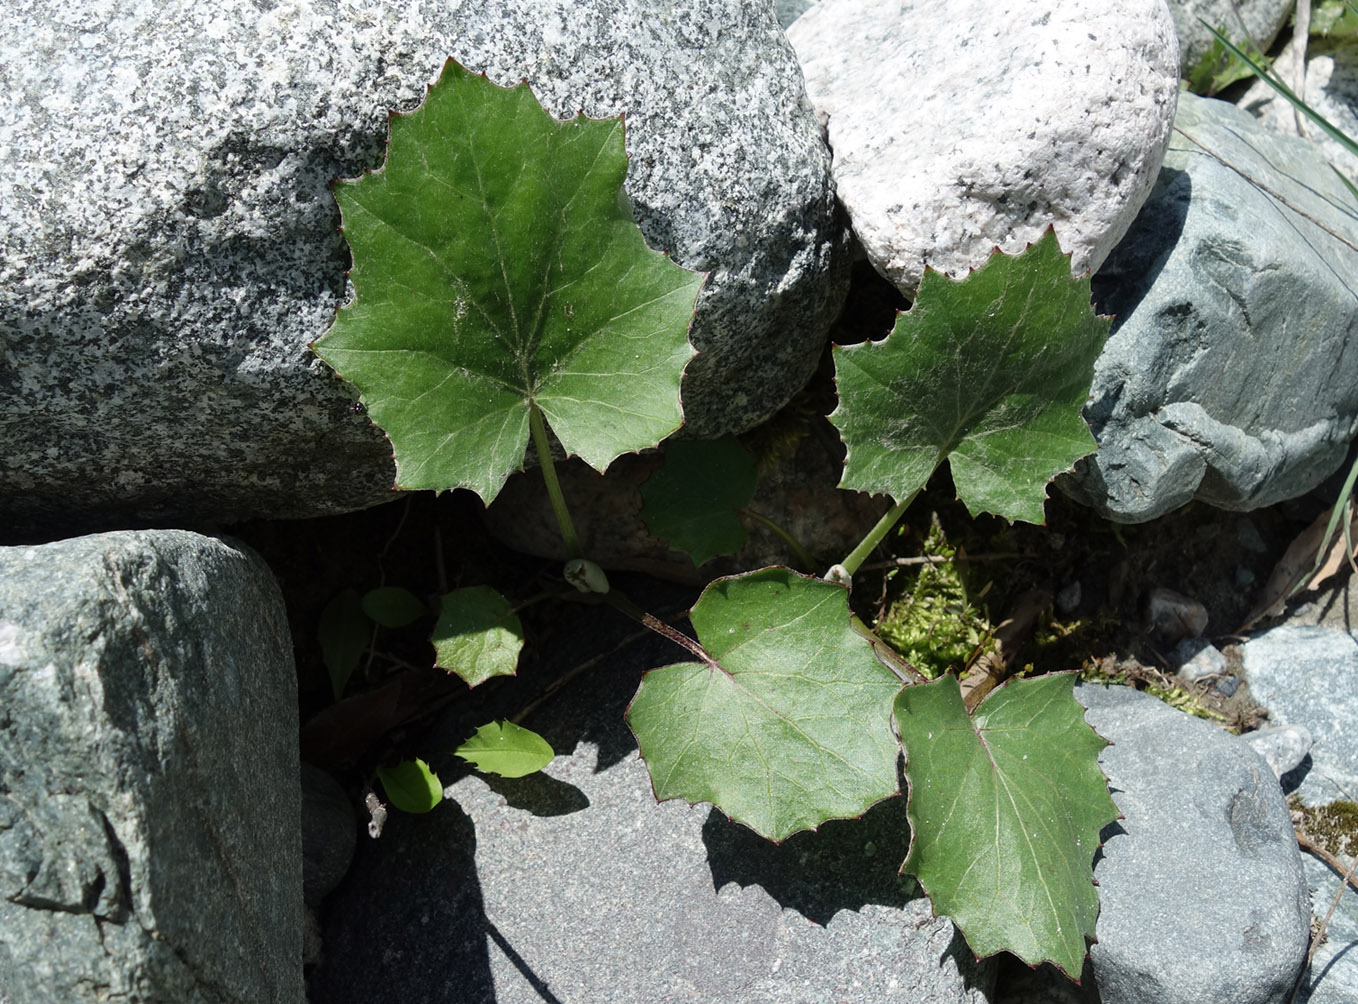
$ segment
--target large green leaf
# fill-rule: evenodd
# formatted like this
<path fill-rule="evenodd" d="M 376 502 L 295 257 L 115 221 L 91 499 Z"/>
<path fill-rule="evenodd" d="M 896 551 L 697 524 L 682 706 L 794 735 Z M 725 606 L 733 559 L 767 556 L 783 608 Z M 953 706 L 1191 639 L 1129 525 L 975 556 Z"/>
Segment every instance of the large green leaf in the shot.
<path fill-rule="evenodd" d="M 627 164 L 621 119 L 555 121 L 523 85 L 505 90 L 450 61 L 420 109 L 391 119 L 389 156 L 381 170 L 335 185 L 345 236 L 352 250 L 354 297 L 314 348 L 341 376 L 357 385 L 371 417 L 393 443 L 400 489 L 469 487 L 489 502 L 524 459 L 531 405 L 538 406 L 564 448 L 602 471 L 615 456 L 655 445 L 680 425 L 679 376 L 693 353 L 686 336 L 701 278 L 646 247 L 622 189 Z"/>
<path fill-rule="evenodd" d="M 709 441 L 674 440 L 665 447 L 664 465 L 647 479 L 641 490 L 643 502 L 641 516 L 651 533 L 676 549 L 688 552 L 697 566 L 714 557 L 739 551 L 748 535 L 738 514 L 753 498 L 757 480 L 755 459 L 738 441 L 728 438 Z"/>
<path fill-rule="evenodd" d="M 834 349 L 840 404 L 831 416 L 848 448 L 842 486 L 904 500 L 920 489 L 943 459 L 949 459 L 957 492 L 970 511 L 1041 523 L 1047 483 L 1097 446 L 1081 414 L 1110 321 L 1092 312 L 1088 278 L 1074 279 L 1050 229 L 1037 243 L 1015 257 L 996 252 L 986 264 L 958 282 L 927 269 L 915 301 L 885 340 Z"/>
<path fill-rule="evenodd" d="M 931 899 L 935 913 L 951 916 L 979 958 L 1007 949 L 1031 966 L 1048 960 L 1078 979 L 1087 939 L 1094 936 L 1099 903 L 1091 866 L 1102 828 L 1119 816 L 1096 758 L 1106 744 L 1083 720 L 1084 709 L 1072 698 L 1073 674 L 1055 674 L 1033 679 L 1009 681 L 990 693 L 969 718 L 955 676 L 945 676 L 929 684 L 907 687 L 896 700 L 896 716 L 907 757 L 911 849 L 902 870 L 913 873 Z"/>
<path fill-rule="evenodd" d="M 901 682 L 876 658 L 870 643 L 852 628 L 845 588 L 780 567 L 713 581 L 691 611 L 691 621 L 711 661 L 671 665 L 647 673 L 626 714 L 659 797 L 711 802 L 732 818 L 776 841 L 832 818 L 855 816 L 898 790 L 896 763 L 899 748 L 890 726 L 892 704 Z"/>

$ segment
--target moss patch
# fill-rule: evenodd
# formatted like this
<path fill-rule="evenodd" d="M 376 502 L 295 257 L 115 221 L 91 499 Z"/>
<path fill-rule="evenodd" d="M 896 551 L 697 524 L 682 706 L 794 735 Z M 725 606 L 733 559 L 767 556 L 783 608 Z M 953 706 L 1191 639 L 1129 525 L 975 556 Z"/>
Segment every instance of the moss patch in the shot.
<path fill-rule="evenodd" d="M 1339 858 L 1358 856 L 1358 803 L 1342 800 L 1315 807 L 1307 807 L 1296 795 L 1288 799 L 1294 821 L 1298 828 L 1326 850 Z"/>
<path fill-rule="evenodd" d="M 928 677 L 935 678 L 948 671 L 960 672 L 992 646 L 993 627 L 983 611 L 972 603 L 955 560 L 958 550 L 948 544 L 940 527 L 934 524 L 922 544 L 922 556 L 926 562 L 914 568 L 892 571 L 893 586 L 899 593 L 875 626 L 879 636 Z"/>

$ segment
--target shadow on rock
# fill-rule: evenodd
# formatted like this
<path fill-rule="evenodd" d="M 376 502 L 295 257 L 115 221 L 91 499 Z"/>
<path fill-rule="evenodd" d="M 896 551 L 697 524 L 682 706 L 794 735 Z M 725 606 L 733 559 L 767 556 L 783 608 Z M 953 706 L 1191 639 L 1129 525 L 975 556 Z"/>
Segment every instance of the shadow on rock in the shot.
<path fill-rule="evenodd" d="M 324 956 L 309 979 L 309 999 L 330 1004 L 402 1004 L 411 1000 L 432 1004 L 492 1004 L 496 999 L 488 955 L 489 928 L 475 865 L 476 836 L 472 821 L 455 803 L 447 802 L 434 812 L 421 816 L 392 815 L 380 840 L 362 839 L 353 868 L 328 902 L 324 936 Z M 430 917 L 460 917 L 458 927 L 428 922 Z"/>
<path fill-rule="evenodd" d="M 816 831 L 799 832 L 777 845 L 713 809 L 702 830 L 715 890 L 733 881 L 742 886 L 759 885 L 780 904 L 823 926 L 840 910 L 858 910 L 870 903 L 901 909 L 914 897 L 912 880 L 897 873 L 908 851 L 909 837 L 905 798 L 897 796 L 877 804 L 859 819 L 829 820 Z"/>

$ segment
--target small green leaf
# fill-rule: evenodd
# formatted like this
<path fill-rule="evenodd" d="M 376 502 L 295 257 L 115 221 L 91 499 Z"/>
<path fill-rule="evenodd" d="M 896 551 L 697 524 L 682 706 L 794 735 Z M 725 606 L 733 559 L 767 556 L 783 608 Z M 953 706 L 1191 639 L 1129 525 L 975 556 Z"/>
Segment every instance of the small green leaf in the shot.
<path fill-rule="evenodd" d="M 1038 242 L 1016 257 L 998 253 L 960 282 L 927 268 L 915 302 L 884 341 L 834 348 L 839 405 L 831 416 L 848 448 L 842 487 L 905 499 L 921 488 L 944 458 L 949 460 L 958 495 L 972 513 L 991 512 L 1007 519 L 1041 523 L 1048 482 L 1098 445 L 1080 415 L 1110 322 L 1091 311 L 1089 277 L 1075 280 L 1050 228 Z"/>
<path fill-rule="evenodd" d="M 733 819 L 776 841 L 834 818 L 857 816 L 876 802 L 897 792 L 896 762 L 899 748 L 889 724 L 894 697 L 902 685 L 875 655 L 870 643 L 852 628 L 845 588 L 780 567 L 713 581 L 691 611 L 691 621 L 711 662 L 674 664 L 647 673 L 626 714 L 659 797 L 711 802 Z"/>
<path fill-rule="evenodd" d="M 752 501 L 756 484 L 755 458 L 736 440 L 728 438 L 711 441 L 673 441 L 665 447 L 664 465 L 652 475 L 642 487 L 643 507 L 640 514 L 651 533 L 676 549 L 688 552 L 698 567 L 713 557 L 738 552 L 748 535 L 737 513 Z"/>
<path fill-rule="evenodd" d="M 1358 8 L 1349 0 L 1321 0 L 1312 9 L 1309 35 L 1339 38 L 1352 38 L 1358 35 Z"/>
<path fill-rule="evenodd" d="M 1212 46 L 1197 62 L 1186 78 L 1189 90 L 1197 94 L 1210 97 L 1234 83 L 1251 76 L 1253 72 L 1247 62 L 1228 49 L 1221 39 L 1214 37 Z M 1267 67 L 1271 62 L 1249 41 L 1242 41 L 1239 46 L 1259 63 Z M 1225 34 L 1225 25 L 1217 28 L 1217 34 Z"/>
<path fill-rule="evenodd" d="M 417 759 L 413 761 L 403 761 L 392 768 L 378 767 L 377 774 L 392 805 L 404 812 L 418 814 L 430 811 L 442 800 L 443 795 L 441 782 L 424 761 Z"/>
<path fill-rule="evenodd" d="M 1084 722 L 1084 710 L 1072 697 L 1074 674 L 1055 674 L 1032 679 L 1011 680 L 990 693 L 971 717 L 967 716 L 956 677 L 946 676 L 928 684 L 907 687 L 896 700 L 896 717 L 907 756 L 911 849 L 901 870 L 915 874 L 938 913 L 955 921 L 978 958 L 1006 950 L 1033 966 L 1048 960 L 1078 979 L 1088 939 L 1094 936 L 1099 903 L 1091 866 L 1102 828 L 1119 817 L 1096 759 L 1106 743 Z"/>
<path fill-rule="evenodd" d="M 686 334 L 703 276 L 681 268 L 645 245 L 622 188 L 627 166 L 621 119 L 555 121 L 523 85 L 505 90 L 451 61 L 418 110 L 391 118 L 388 158 L 381 169 L 334 188 L 354 262 L 350 276 L 356 295 L 313 349 L 343 377 L 357 385 L 370 415 L 393 442 L 399 488 L 443 490 L 466 486 L 490 503 L 510 473 L 523 466 L 531 405 L 539 408 L 564 448 L 602 471 L 614 457 L 655 445 L 680 426 L 679 377 L 693 353 Z"/>
<path fill-rule="evenodd" d="M 340 699 L 353 672 L 358 666 L 372 639 L 373 623 L 365 613 L 358 593 L 353 589 L 346 589 L 331 599 L 322 611 L 318 627 L 318 640 L 321 646 L 322 658 L 329 675 L 335 700 Z"/>
<path fill-rule="evenodd" d="M 518 778 L 538 771 L 549 764 L 555 755 L 550 745 L 538 734 L 508 721 L 500 720 L 481 726 L 475 734 L 455 750 L 455 754 L 471 763 L 476 769 L 510 778 Z"/>
<path fill-rule="evenodd" d="M 476 586 L 456 590 L 442 597 L 440 613 L 431 638 L 436 652 L 436 666 L 455 673 L 473 687 L 494 676 L 515 674 L 523 642 L 522 624 L 505 597 L 489 586 Z"/>
<path fill-rule="evenodd" d="M 362 597 L 362 609 L 372 620 L 381 626 L 389 628 L 398 628 L 406 626 L 429 612 L 426 606 L 410 591 L 401 587 L 379 587 L 371 590 Z"/>

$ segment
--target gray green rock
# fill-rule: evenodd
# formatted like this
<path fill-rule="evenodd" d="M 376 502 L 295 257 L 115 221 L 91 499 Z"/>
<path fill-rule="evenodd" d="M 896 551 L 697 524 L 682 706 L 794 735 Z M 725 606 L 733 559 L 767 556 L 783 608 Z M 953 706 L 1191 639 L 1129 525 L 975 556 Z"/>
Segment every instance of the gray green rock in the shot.
<path fill-rule="evenodd" d="M 236 544 L 183 531 L 114 532 L 31 547 L 0 548 L 0 936 L 0 999 L 9 1004 L 79 1004 L 117 1000 L 156 1004 L 247 1004 L 301 1000 L 302 881 L 295 680 L 285 611 L 276 585 L 262 561 Z"/>
<path fill-rule="evenodd" d="M 1297 496 L 1313 488 L 1338 467 L 1358 426 L 1358 297 L 1352 283 L 1358 272 L 1358 229 L 1350 195 L 1318 149 L 1303 139 L 1273 134 L 1235 105 L 1181 94 L 1174 135 L 1156 186 L 1130 231 L 1093 280 L 1096 300 L 1116 321 L 1099 362 L 1085 413 L 1101 448 L 1060 483 L 1073 495 L 1118 522 L 1144 522 L 1196 499 L 1229 509 L 1249 510 Z"/>

